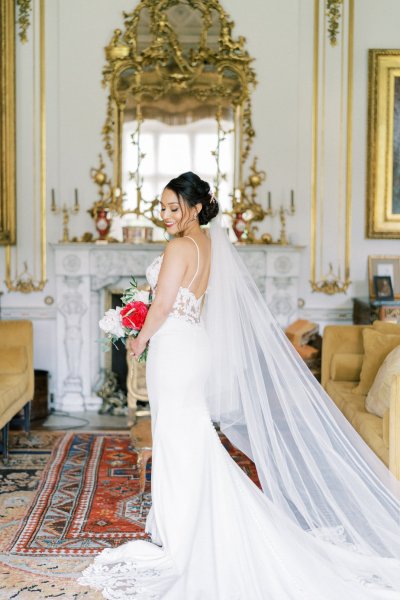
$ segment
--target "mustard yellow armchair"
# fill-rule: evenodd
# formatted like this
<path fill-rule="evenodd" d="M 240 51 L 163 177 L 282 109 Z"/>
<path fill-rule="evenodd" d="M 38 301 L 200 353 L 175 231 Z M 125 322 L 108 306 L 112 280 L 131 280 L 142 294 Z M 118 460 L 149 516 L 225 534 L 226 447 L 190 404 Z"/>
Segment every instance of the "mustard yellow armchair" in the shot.
<path fill-rule="evenodd" d="M 2 433 L 2 438 L 0 449 L 3 453 L 3 461 L 8 459 L 8 442 L 9 424 L 12 418 L 24 409 L 24 429 L 29 430 L 30 402 L 33 398 L 34 388 L 33 345 L 33 333 L 32 322 L 23 320 L 15 321 L 0 321 L 0 429 Z"/>

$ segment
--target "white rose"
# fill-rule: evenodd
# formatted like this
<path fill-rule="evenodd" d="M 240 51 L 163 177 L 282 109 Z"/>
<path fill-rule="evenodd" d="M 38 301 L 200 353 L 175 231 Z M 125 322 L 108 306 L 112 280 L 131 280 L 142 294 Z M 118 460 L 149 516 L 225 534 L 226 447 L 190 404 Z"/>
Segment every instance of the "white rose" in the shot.
<path fill-rule="evenodd" d="M 106 335 L 113 336 L 120 338 L 125 336 L 124 330 L 122 326 L 121 319 L 120 315 L 121 307 L 117 307 L 116 309 L 110 309 L 106 312 L 104 316 L 99 322 L 99 326 Z"/>
<path fill-rule="evenodd" d="M 135 301 L 140 301 L 146 304 L 149 304 L 149 291 L 141 290 L 139 290 L 136 295 L 135 297 Z"/>

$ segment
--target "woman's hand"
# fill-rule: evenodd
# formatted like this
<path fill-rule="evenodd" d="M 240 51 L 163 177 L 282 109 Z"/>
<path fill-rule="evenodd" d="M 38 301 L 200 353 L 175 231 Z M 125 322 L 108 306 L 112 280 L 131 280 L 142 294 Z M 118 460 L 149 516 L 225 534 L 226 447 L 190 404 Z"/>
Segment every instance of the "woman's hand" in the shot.
<path fill-rule="evenodd" d="M 135 338 L 131 337 L 128 341 L 128 349 L 130 356 L 134 358 L 137 361 L 140 355 L 142 354 L 146 347 L 146 342 L 144 342 L 140 339 L 140 335 Z"/>

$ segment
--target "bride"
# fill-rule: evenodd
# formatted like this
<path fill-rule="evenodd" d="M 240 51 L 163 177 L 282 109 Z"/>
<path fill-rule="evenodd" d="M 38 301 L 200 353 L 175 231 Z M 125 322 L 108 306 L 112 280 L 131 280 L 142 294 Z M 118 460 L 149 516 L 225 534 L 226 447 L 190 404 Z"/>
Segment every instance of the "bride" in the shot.
<path fill-rule="evenodd" d="M 135 540 L 101 552 L 78 580 L 102 591 L 104 598 L 132 600 L 391 600 L 400 599 L 400 495 L 398 482 L 352 428 L 307 369 L 282 332 L 220 223 L 219 207 L 208 184 L 190 171 L 170 181 L 161 197 L 161 213 L 166 228 L 175 237 L 148 268 L 146 274 L 153 291 L 153 302 L 142 330 L 129 349 L 137 359 L 150 339 L 146 375 L 152 418 L 153 444 L 152 475 L 152 506 L 145 525 L 152 541 Z M 212 422 L 216 420 L 229 439 L 255 462 L 263 492 L 240 469 L 221 444 Z M 210 236 L 200 227 L 211 221 Z"/>

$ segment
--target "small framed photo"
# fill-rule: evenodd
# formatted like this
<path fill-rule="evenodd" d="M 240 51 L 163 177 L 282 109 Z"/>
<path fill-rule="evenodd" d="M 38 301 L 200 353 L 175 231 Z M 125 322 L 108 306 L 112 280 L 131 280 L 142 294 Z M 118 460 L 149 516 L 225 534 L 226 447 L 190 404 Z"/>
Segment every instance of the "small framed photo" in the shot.
<path fill-rule="evenodd" d="M 379 255 L 377 256 L 369 256 L 368 260 L 369 282 L 369 291 L 371 299 L 400 299 L 400 256 L 395 256 Z M 392 290 L 393 296 L 390 298 L 382 295 L 378 296 L 376 287 L 375 286 L 375 277 L 383 278 L 384 277 L 389 278 Z M 383 291 L 387 290 L 387 284 L 383 282 L 377 285 L 383 286 Z M 382 286 L 378 289 L 382 290 Z"/>
<path fill-rule="evenodd" d="M 391 277 L 386 275 L 383 276 L 375 275 L 373 279 L 375 294 L 377 300 L 394 300 L 394 296 Z"/>

